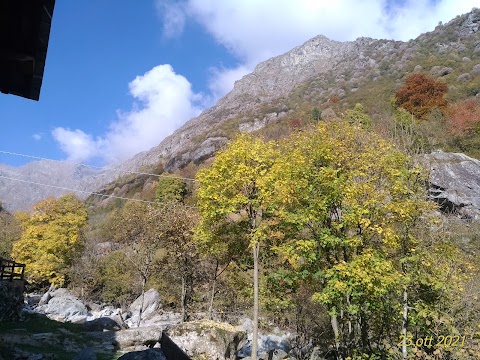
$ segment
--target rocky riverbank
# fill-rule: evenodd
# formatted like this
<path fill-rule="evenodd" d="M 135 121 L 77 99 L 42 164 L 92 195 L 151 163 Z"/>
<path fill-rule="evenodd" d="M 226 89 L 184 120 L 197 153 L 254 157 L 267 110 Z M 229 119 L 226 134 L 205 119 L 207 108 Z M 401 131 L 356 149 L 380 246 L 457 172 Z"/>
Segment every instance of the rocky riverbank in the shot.
<path fill-rule="evenodd" d="M 51 288 L 48 292 L 42 295 L 27 295 L 22 320 L 2 326 L 0 332 L 0 360 L 45 360 L 49 359 L 66 360 L 163 359 L 161 335 L 166 333 L 171 340 L 192 359 L 247 359 L 251 352 L 251 321 L 247 318 L 243 318 L 236 327 L 226 323 L 204 320 L 199 315 L 197 320 L 181 323 L 181 314 L 164 310 L 159 293 L 152 289 L 146 292 L 142 306 L 140 297 L 126 309 L 116 308 L 83 302 L 68 290 Z M 277 360 L 286 359 L 305 358 L 307 351 L 312 349 L 304 349 L 303 354 L 293 351 L 290 342 L 292 335 L 277 329 L 276 333 L 261 334 L 259 340 L 259 358 Z"/>

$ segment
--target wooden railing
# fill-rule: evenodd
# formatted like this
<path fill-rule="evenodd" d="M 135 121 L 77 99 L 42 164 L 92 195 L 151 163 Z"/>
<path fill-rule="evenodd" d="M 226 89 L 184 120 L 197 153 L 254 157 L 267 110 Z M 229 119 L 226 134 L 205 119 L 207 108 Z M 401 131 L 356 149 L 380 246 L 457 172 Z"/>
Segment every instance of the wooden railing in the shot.
<path fill-rule="evenodd" d="M 10 281 L 17 280 L 24 280 L 25 264 L 16 263 L 15 261 L 0 258 L 0 280 L 6 280 Z"/>

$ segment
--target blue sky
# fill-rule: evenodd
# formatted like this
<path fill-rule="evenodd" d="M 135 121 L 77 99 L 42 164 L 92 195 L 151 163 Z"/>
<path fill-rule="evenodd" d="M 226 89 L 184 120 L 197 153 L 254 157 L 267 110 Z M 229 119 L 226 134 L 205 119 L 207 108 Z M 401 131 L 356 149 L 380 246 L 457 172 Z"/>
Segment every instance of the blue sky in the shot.
<path fill-rule="evenodd" d="M 258 62 L 283 53 L 319 34 L 341 41 L 353 40 L 361 36 L 406 40 L 433 29 L 439 21 L 446 22 L 480 4 L 478 0 L 261 0 L 136 0 L 68 1 L 58 0 L 56 4 L 40 101 L 36 102 L 10 95 L 0 94 L 0 117 L 2 124 L 0 135 L 0 150 L 100 165 L 123 160 L 158 144 L 162 139 L 202 110 L 209 107 L 233 87 L 233 82 L 252 70 Z M 0 153 L 0 163 L 22 165 L 29 160 Z"/>

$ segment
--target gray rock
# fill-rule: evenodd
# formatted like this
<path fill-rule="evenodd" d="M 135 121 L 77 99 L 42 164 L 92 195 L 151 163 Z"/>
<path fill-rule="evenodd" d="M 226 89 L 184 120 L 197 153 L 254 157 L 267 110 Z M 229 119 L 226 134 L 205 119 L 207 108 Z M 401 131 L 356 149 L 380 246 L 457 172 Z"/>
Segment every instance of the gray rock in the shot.
<path fill-rule="evenodd" d="M 447 75 L 451 73 L 453 70 L 453 69 L 449 67 L 433 66 L 430 72 L 432 76 L 438 77 L 442 77 Z"/>
<path fill-rule="evenodd" d="M 258 338 L 258 353 L 272 353 L 272 354 L 276 351 L 280 354 L 290 352 L 290 334 L 265 334 L 259 333 Z M 248 340 L 240 350 L 239 349 L 238 356 L 243 357 L 250 356 L 252 348 L 252 335 L 250 332 L 248 335 Z M 250 324 L 244 320 L 244 325 L 249 326 Z"/>
<path fill-rule="evenodd" d="M 59 289 L 52 292 L 49 292 L 51 297 L 46 305 L 42 305 L 35 308 L 35 312 L 44 314 L 51 319 L 56 321 L 78 323 L 83 323 L 86 321 L 88 313 L 86 306 L 77 298 L 66 289 Z"/>
<path fill-rule="evenodd" d="M 218 323 L 211 321 L 196 321 L 183 323 L 173 326 L 168 329 L 168 335 L 177 345 L 191 357 L 202 357 L 213 360 L 218 360 L 222 359 L 231 360 L 236 359 L 236 354 L 246 341 L 246 332 L 225 323 Z"/>
<path fill-rule="evenodd" d="M 337 118 L 337 116 L 332 108 L 327 108 L 321 112 L 321 119 L 324 120 L 333 120 Z"/>
<path fill-rule="evenodd" d="M 239 131 L 243 133 L 248 133 L 256 131 L 261 129 L 266 126 L 266 122 L 267 124 L 266 118 L 262 120 L 257 119 L 256 118 L 252 124 L 251 122 L 243 123 L 239 124 Z"/>
<path fill-rule="evenodd" d="M 430 180 L 430 192 L 432 199 L 439 203 L 443 212 L 447 213 L 456 214 L 464 218 L 471 219 L 480 219 L 480 161 L 458 153 L 448 153 L 440 151 L 436 151 L 421 158 L 425 165 L 431 169 Z"/>
<path fill-rule="evenodd" d="M 132 352 L 125 354 L 118 358 L 118 360 L 167 360 L 161 349 L 148 349 L 148 350 Z"/>
<path fill-rule="evenodd" d="M 76 357 L 72 360 L 97 360 L 97 358 L 95 352 L 92 348 L 86 348 L 76 355 Z"/>
<path fill-rule="evenodd" d="M 269 351 L 269 355 L 268 359 L 271 360 L 280 360 L 287 359 L 289 356 L 289 354 L 283 350 L 281 349 L 276 349 Z"/>
<path fill-rule="evenodd" d="M 477 64 L 473 67 L 472 72 L 475 74 L 480 74 L 480 64 Z"/>
<path fill-rule="evenodd" d="M 143 300 L 143 308 L 142 305 L 142 297 L 141 295 L 130 305 L 129 310 L 132 315 L 128 320 L 125 320 L 125 322 L 129 327 L 137 326 L 140 313 L 140 308 L 142 308 L 142 313 L 141 315 L 142 321 L 146 320 L 152 317 L 157 314 L 160 309 L 161 309 L 162 305 L 159 293 L 153 288 L 145 292 Z"/>
<path fill-rule="evenodd" d="M 462 82 L 467 82 L 471 80 L 472 78 L 472 76 L 468 73 L 464 73 L 460 75 L 459 75 L 457 79 L 457 81 Z"/>
<path fill-rule="evenodd" d="M 38 305 L 43 295 L 37 294 L 27 294 L 26 296 L 25 294 L 25 299 L 28 305 L 33 306 L 34 306 Z"/>
<path fill-rule="evenodd" d="M 324 358 L 322 355 L 323 353 L 320 348 L 321 347 L 315 346 L 317 347 L 314 347 L 310 355 L 309 360 L 323 360 Z"/>
<path fill-rule="evenodd" d="M 114 333 L 115 341 L 121 349 L 132 348 L 136 346 L 153 344 L 158 343 L 160 339 L 163 331 L 167 327 L 153 326 L 147 327 L 141 327 L 117 331 Z M 98 336 L 104 336 L 106 340 L 110 340 L 111 334 L 98 334 Z"/>
<path fill-rule="evenodd" d="M 55 287 L 52 285 L 51 285 L 48 291 L 44 294 L 42 296 L 39 301 L 38 305 L 46 305 L 51 298 L 52 297 L 51 293 L 55 290 Z"/>

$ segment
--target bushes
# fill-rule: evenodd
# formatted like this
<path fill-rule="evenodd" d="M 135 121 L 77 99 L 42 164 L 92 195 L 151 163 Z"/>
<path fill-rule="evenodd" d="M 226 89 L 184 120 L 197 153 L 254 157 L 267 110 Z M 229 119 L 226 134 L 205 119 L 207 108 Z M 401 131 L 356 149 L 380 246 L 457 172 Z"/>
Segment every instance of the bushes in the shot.
<path fill-rule="evenodd" d="M 480 105 L 479 101 L 474 98 L 470 98 L 463 101 L 457 102 L 449 106 L 448 111 L 448 126 L 450 133 L 456 135 L 460 135 L 469 132 L 476 131 L 479 129 L 480 119 Z"/>

